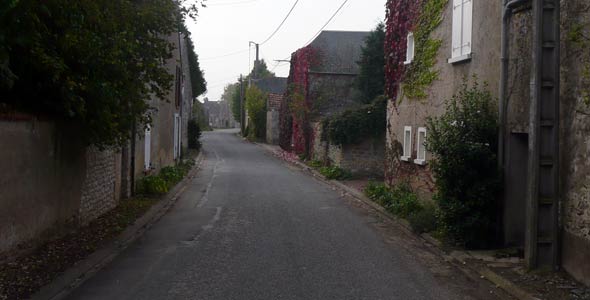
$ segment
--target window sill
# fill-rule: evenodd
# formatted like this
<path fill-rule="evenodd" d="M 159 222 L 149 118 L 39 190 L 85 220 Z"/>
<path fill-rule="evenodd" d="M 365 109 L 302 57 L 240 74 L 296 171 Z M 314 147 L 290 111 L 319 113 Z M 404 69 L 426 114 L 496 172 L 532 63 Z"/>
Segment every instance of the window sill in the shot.
<path fill-rule="evenodd" d="M 400 159 L 403 161 L 407 162 L 411 162 L 411 160 L 412 162 L 411 157 L 406 156 L 402 156 Z"/>
<path fill-rule="evenodd" d="M 459 63 L 466 62 L 470 61 L 472 58 L 472 54 L 470 53 L 468 54 L 462 55 L 457 57 L 453 57 L 448 59 L 448 63 L 451 64 L 455 64 Z"/>
<path fill-rule="evenodd" d="M 414 163 L 421 166 L 425 166 L 427 164 L 426 160 L 419 159 L 415 159 L 417 160 L 414 160 Z"/>

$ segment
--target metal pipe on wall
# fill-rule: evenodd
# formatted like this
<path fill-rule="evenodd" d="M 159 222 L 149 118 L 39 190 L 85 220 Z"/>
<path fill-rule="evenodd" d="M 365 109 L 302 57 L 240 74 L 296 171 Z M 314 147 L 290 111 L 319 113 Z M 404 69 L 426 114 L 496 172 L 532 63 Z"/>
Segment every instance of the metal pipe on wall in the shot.
<path fill-rule="evenodd" d="M 498 155 L 498 167 L 501 172 L 505 166 L 505 148 L 506 132 L 507 110 L 507 106 L 508 100 L 506 96 L 506 88 L 508 83 L 509 61 L 510 63 L 509 52 L 510 47 L 509 34 L 510 29 L 508 25 L 514 9 L 529 3 L 532 0 L 505 0 L 503 9 L 502 18 L 501 41 L 501 61 L 502 65 L 501 70 L 500 88 L 499 95 L 499 132 Z"/>

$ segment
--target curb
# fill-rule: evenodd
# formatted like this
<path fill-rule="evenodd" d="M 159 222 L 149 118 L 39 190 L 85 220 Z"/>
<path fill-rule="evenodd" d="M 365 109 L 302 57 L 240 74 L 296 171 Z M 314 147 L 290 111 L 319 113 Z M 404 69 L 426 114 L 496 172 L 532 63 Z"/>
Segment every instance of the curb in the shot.
<path fill-rule="evenodd" d="M 200 152 L 196 159 L 195 167 L 189 172 L 187 176 L 157 203 L 133 224 L 112 241 L 107 243 L 106 245 L 72 267 L 34 294 L 31 299 L 36 300 L 57 300 L 64 299 L 76 288 L 88 280 L 109 263 L 111 262 L 134 242 L 140 238 L 150 227 L 158 221 L 172 208 L 188 186 L 188 183 L 194 178 L 201 167 L 202 162 L 204 158 L 204 154 Z"/>
<path fill-rule="evenodd" d="M 309 173 L 315 178 L 322 182 L 338 189 L 367 205 L 377 212 L 381 216 L 387 219 L 400 227 L 405 233 L 420 239 L 424 243 L 433 245 L 432 250 L 446 261 L 452 264 L 472 279 L 485 279 L 492 283 L 517 299 L 522 300 L 541 300 L 533 296 L 499 274 L 486 267 L 475 267 L 467 264 L 462 258 L 466 257 L 473 258 L 469 253 L 462 251 L 456 251 L 460 255 L 448 255 L 442 248 L 442 243 L 427 233 L 417 235 L 406 220 L 398 218 L 390 213 L 381 206 L 371 200 L 361 192 L 346 185 L 339 181 L 327 179 L 320 173 L 311 167 L 299 161 L 287 161 L 277 157 L 285 162 L 292 164 L 300 169 Z M 274 149 L 265 144 L 255 143 L 268 152 L 274 153 Z"/>

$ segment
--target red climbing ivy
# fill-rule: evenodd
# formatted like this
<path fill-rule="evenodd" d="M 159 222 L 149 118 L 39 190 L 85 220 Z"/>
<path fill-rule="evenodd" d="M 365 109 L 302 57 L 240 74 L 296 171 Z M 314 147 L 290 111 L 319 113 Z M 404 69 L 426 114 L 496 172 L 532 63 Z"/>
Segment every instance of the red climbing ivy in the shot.
<path fill-rule="evenodd" d="M 292 55 L 291 62 L 291 69 L 288 81 L 288 88 L 285 99 L 286 103 L 282 104 L 281 129 L 281 133 L 280 142 L 283 149 L 291 150 L 300 155 L 307 155 L 311 146 L 313 135 L 309 122 L 309 116 L 311 112 L 311 101 L 309 95 L 309 70 L 318 60 L 316 53 L 311 46 L 307 46 L 298 50 Z"/>
<path fill-rule="evenodd" d="M 423 1 L 421 0 L 388 0 L 386 6 L 386 25 L 385 52 L 386 64 L 385 68 L 386 80 L 386 84 L 385 91 L 386 95 L 396 103 L 399 86 L 403 78 L 405 71 L 405 67 L 404 62 L 406 58 L 407 38 L 408 33 L 413 30 L 415 21 L 419 14 L 419 10 Z"/>

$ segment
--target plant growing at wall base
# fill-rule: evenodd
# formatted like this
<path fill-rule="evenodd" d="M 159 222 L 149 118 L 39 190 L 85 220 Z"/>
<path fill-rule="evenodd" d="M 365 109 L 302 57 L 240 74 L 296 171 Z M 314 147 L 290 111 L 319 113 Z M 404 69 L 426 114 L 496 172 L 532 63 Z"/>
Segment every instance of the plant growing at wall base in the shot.
<path fill-rule="evenodd" d="M 332 180 L 345 180 L 351 178 L 352 176 L 349 171 L 348 171 L 336 166 L 326 166 L 320 168 L 319 172 L 327 178 L 327 179 Z"/>
<path fill-rule="evenodd" d="M 486 85 L 480 86 L 476 79 L 471 87 L 465 82 L 457 94 L 447 101 L 445 113 L 441 117 L 432 118 L 427 121 L 428 133 L 426 146 L 436 157 L 430 164 L 435 177 L 437 191 L 434 197 L 439 207 L 439 219 L 442 229 L 449 240 L 470 248 L 480 248 L 489 246 L 489 237 L 493 235 L 495 223 L 496 207 L 495 203 L 499 188 L 499 175 L 497 169 L 497 142 L 498 124 L 496 111 L 493 106 L 494 100 Z"/>
<path fill-rule="evenodd" d="M 188 121 L 187 133 L 188 137 L 188 145 L 189 149 L 196 149 L 196 150 L 200 149 L 201 145 L 200 140 L 201 134 L 201 130 L 199 125 L 195 119 L 192 119 Z"/>

